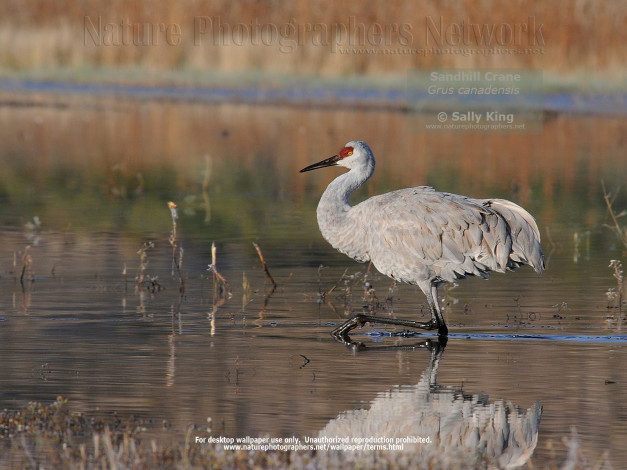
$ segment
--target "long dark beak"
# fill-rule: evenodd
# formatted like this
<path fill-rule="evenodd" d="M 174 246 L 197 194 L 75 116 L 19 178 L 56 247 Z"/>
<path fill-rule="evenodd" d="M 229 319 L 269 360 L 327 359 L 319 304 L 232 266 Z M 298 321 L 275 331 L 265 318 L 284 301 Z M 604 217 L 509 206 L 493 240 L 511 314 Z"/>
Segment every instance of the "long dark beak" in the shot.
<path fill-rule="evenodd" d="M 340 159 L 339 155 L 336 155 L 321 161 L 308 166 L 300 170 L 300 172 L 304 172 L 326 167 L 333 166 L 337 165 L 337 163 Z"/>

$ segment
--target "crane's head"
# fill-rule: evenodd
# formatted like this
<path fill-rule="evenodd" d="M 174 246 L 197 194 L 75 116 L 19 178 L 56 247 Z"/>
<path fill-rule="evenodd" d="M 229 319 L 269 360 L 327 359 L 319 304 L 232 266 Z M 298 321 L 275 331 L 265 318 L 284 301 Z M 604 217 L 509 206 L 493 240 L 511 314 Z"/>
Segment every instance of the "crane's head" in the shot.
<path fill-rule="evenodd" d="M 350 141 L 340 150 L 338 154 L 304 168 L 299 172 L 304 172 L 331 166 L 342 166 L 350 169 L 357 168 L 374 169 L 375 162 L 373 154 L 367 143 L 362 141 Z"/>

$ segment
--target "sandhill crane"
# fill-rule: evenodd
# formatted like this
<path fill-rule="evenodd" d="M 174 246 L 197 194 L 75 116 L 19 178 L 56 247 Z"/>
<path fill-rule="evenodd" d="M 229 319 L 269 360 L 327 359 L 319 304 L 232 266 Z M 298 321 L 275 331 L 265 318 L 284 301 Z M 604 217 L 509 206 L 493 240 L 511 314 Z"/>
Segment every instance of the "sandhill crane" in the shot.
<path fill-rule="evenodd" d="M 368 180 L 375 171 L 375 158 L 370 148 L 364 141 L 351 141 L 344 146 L 338 154 L 302 169 L 300 173 L 329 166 L 342 166 L 351 170 L 334 179 L 323 193 L 317 208 L 317 219 L 323 237 L 335 248 L 359 262 L 370 261 L 382 273 L 398 281 L 417 285 L 425 295 L 431 312 L 431 319 L 427 322 L 383 318 L 359 313 L 331 333 L 339 340 L 347 339 L 349 331 L 368 322 L 398 325 L 405 327 L 432 330 L 437 329 L 440 336 L 447 336 L 448 330 L 438 303 L 437 288 L 442 284 L 472 275 L 487 278 L 490 271 L 502 272 L 527 264 L 540 274 L 545 266 L 540 243 L 540 233 L 533 217 L 521 207 L 510 201 L 501 199 L 479 199 L 438 191 L 426 186 L 403 189 L 372 197 L 354 206 L 348 202 L 350 194 Z"/>

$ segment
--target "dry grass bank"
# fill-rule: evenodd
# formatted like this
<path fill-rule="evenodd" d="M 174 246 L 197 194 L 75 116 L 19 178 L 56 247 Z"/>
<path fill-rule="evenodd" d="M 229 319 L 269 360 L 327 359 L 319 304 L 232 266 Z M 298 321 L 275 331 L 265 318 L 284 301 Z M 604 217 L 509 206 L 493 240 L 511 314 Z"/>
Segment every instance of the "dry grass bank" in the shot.
<path fill-rule="evenodd" d="M 185 431 L 171 429 L 170 434 L 178 437 L 155 439 L 143 420 L 136 418 L 109 418 L 73 412 L 65 399 L 60 397 L 52 404 L 31 403 L 26 409 L 0 411 L 0 465 L 9 468 L 108 469 L 128 468 L 145 469 L 197 468 L 201 469 L 284 468 L 296 469 L 393 468 L 477 468 L 490 467 L 496 463 L 490 456 L 464 455 L 450 455 L 440 452 L 403 453 L 376 451 L 352 457 L 351 452 L 331 451 L 326 452 L 271 450 L 267 451 L 226 451 L 221 444 L 194 444 L 195 436 L 207 436 L 206 426 L 190 427 Z M 567 468 L 584 470 L 609 465 L 606 454 L 597 461 L 589 461 L 581 450 L 578 436 L 573 429 L 572 435 L 550 445 L 553 454 L 549 462 L 543 462 L 548 469 Z M 532 459 L 528 467 L 533 468 Z"/>
<path fill-rule="evenodd" d="M 521 1 L 505 6 L 495 1 L 466 0 L 458 3 L 390 1 L 327 3 L 313 0 L 275 3 L 244 1 L 235 2 L 186 0 L 174 3 L 163 0 L 153 2 L 85 0 L 81 2 L 32 0 L 26 9 L 19 0 L 6 0 L 0 22 L 0 71 L 5 76 L 59 77 L 155 82 L 224 82 L 225 77 L 256 79 L 261 74 L 268 85 L 277 76 L 341 78 L 362 77 L 402 81 L 409 67 L 533 67 L 543 69 L 548 79 L 603 87 L 624 83 L 627 4 L 623 2 L 604 2 L 600 0 L 545 2 Z"/>

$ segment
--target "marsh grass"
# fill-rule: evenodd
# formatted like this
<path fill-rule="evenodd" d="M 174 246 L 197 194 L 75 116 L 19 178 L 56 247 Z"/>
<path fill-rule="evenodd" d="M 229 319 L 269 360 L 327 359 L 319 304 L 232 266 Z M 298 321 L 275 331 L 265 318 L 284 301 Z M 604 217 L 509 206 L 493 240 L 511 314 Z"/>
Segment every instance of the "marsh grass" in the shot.
<path fill-rule="evenodd" d="M 608 308 L 618 309 L 617 330 L 621 330 L 623 315 L 624 285 L 624 278 L 622 266 L 622 261 L 615 259 L 611 259 L 609 266 L 613 271 L 612 275 L 616 281 L 616 288 L 609 288 L 606 294 L 608 302 Z M 613 202 L 618 194 L 618 189 L 613 195 L 607 191 L 604 182 L 601 181 L 603 196 L 612 224 L 606 226 L 612 230 L 616 235 L 618 241 L 622 244 L 624 249 L 623 254 L 627 253 L 627 227 L 624 227 L 619 224 L 619 218 L 624 217 L 627 213 L 626 209 L 617 214 L 613 207 Z"/>
<path fill-rule="evenodd" d="M 266 262 L 264 258 L 260 247 L 256 242 L 252 242 L 253 245 L 259 257 L 262 264 L 262 267 L 266 275 L 270 281 L 273 287 L 273 290 L 276 289 L 277 285 L 275 281 L 270 273 Z"/>
<path fill-rule="evenodd" d="M 624 295 L 624 278 L 621 260 L 610 260 L 609 268 L 613 269 L 613 276 L 617 283 L 616 288 L 611 288 L 607 291 L 606 295 L 608 299 L 608 308 L 613 308 L 618 309 L 619 320 L 618 323 L 618 328 L 620 331 L 623 309 L 622 311 Z"/>
<path fill-rule="evenodd" d="M 220 468 L 225 469 L 258 468 L 328 468 L 332 469 L 355 468 L 398 468 L 398 453 L 382 451 L 373 452 L 357 458 L 338 452 L 286 451 L 227 451 L 219 444 L 194 444 L 194 436 L 211 436 L 210 420 L 202 424 L 191 424 L 185 429 L 168 429 L 167 437 L 151 421 L 136 417 L 125 418 L 115 415 L 101 416 L 90 412 L 82 413 L 73 411 L 67 399 L 59 397 L 52 404 L 31 403 L 24 409 L 0 411 L 0 466 L 7 468 L 110 469 Z M 573 428 L 570 434 L 559 441 L 549 441 L 547 445 L 550 456 L 549 461 L 542 467 L 551 470 L 559 468 L 579 469 L 608 468 L 608 453 L 604 452 L 597 461 L 590 461 L 582 451 L 577 431 Z M 444 453 L 428 459 L 429 469 L 451 468 L 453 462 Z M 413 468 L 423 468 L 427 463 L 421 453 L 403 456 L 403 465 Z M 477 456 L 469 455 L 466 463 L 475 461 Z M 533 457 L 528 463 L 529 468 L 534 468 Z"/>
<path fill-rule="evenodd" d="M 323 279 L 324 265 L 318 266 L 318 286 L 317 301 L 328 306 L 337 314 L 337 311 L 333 303 L 334 299 L 342 303 L 344 317 L 351 315 L 356 311 L 366 310 L 370 313 L 384 312 L 390 315 L 394 314 L 394 295 L 397 288 L 397 282 L 392 280 L 384 300 L 380 300 L 373 284 L 369 279 L 372 263 L 369 263 L 365 271 L 359 271 L 349 274 L 349 268 L 345 269 L 341 276 L 328 288 L 329 283 Z"/>
<path fill-rule="evenodd" d="M 31 245 L 27 245 L 25 248 L 21 258 L 22 262 L 22 266 L 20 276 L 20 284 L 24 290 L 24 280 L 26 272 L 31 269 L 33 261 L 31 255 L 30 256 Z M 31 277 L 33 276 L 28 276 Z"/>
<path fill-rule="evenodd" d="M 172 248 L 172 270 L 171 274 L 173 278 L 177 274 L 179 283 L 179 292 L 181 296 L 185 293 L 185 282 L 181 272 L 181 270 L 183 263 L 183 257 L 184 251 L 177 239 L 177 222 L 178 216 L 177 205 L 171 201 L 167 203 L 169 209 L 170 209 L 172 221 L 172 230 L 168 240 L 170 245 Z"/>
<path fill-rule="evenodd" d="M 604 200 L 613 225 L 608 226 L 616 235 L 619 241 L 627 252 L 627 226 L 623 227 L 620 225 L 618 219 L 627 215 L 627 210 L 623 210 L 617 214 L 613 207 L 613 202 L 619 193 L 617 189 L 613 195 L 606 190 L 604 182 L 601 180 Z"/>
<path fill-rule="evenodd" d="M 212 242 L 211 251 L 212 256 L 211 263 L 208 267 L 208 271 L 212 272 L 213 276 L 213 292 L 214 306 L 220 299 L 224 304 L 224 301 L 232 297 L 232 292 L 229 284 L 222 274 L 220 274 L 217 268 L 217 249 L 214 241 Z"/>
<path fill-rule="evenodd" d="M 152 276 L 147 274 L 146 271 L 149 263 L 148 260 L 148 251 L 155 247 L 155 243 L 152 241 L 146 241 L 143 245 L 137 252 L 139 259 L 139 264 L 136 279 L 136 290 L 141 291 L 147 290 L 153 293 L 163 290 L 165 288 L 158 282 L 158 276 Z"/>

